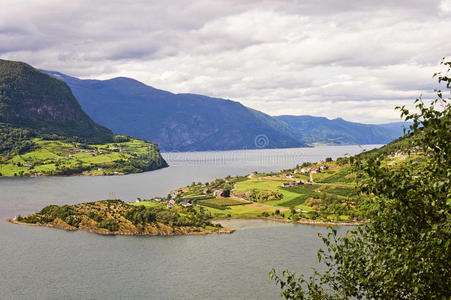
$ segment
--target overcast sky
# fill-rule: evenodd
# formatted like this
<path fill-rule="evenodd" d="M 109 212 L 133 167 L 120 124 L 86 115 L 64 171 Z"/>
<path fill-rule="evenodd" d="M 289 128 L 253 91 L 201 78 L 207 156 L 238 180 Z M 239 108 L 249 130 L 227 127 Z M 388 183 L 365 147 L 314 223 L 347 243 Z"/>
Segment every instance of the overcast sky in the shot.
<path fill-rule="evenodd" d="M 38 68 L 59 71 L 76 77 L 102 79 L 120 76 L 132 77 L 154 87 L 177 93 L 188 92 L 236 100 L 250 107 L 272 115 L 288 114 L 325 116 L 330 118 L 341 117 L 348 120 L 369 123 L 379 123 L 399 120 L 399 113 L 392 109 L 397 105 L 409 104 L 421 94 L 426 98 L 433 96 L 432 90 L 436 84 L 431 75 L 439 69 L 438 65 L 442 57 L 451 55 L 451 0 L 360 0 L 320 1 L 316 0 L 286 1 L 229 0 L 225 1 L 203 0 L 124 1 L 100 0 L 77 1 L 29 0 L 0 0 L 0 58 L 24 61 Z"/>

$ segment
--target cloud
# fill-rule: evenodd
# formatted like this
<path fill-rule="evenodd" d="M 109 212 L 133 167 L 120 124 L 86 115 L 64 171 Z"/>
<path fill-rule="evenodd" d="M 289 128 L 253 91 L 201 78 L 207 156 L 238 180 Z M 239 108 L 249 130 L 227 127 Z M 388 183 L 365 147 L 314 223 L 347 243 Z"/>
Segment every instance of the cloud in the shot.
<path fill-rule="evenodd" d="M 366 0 L 344 1 L 328 0 L 324 1 L 228 0 L 209 2 L 199 0 L 149 1 L 111 1 L 3 0 L 2 5 L 8 9 L 0 10 L 0 58 L 25 61 L 39 68 L 54 70 L 80 77 L 105 79 L 117 76 L 132 77 L 158 88 L 176 92 L 189 92 L 237 100 L 248 106 L 270 114 L 306 114 L 339 117 L 354 121 L 382 122 L 396 120 L 399 114 L 392 109 L 397 105 L 410 104 L 417 96 L 433 97 L 432 90 L 436 86 L 431 76 L 437 69 L 440 58 L 451 53 L 451 1 L 426 0 L 378 1 Z"/>

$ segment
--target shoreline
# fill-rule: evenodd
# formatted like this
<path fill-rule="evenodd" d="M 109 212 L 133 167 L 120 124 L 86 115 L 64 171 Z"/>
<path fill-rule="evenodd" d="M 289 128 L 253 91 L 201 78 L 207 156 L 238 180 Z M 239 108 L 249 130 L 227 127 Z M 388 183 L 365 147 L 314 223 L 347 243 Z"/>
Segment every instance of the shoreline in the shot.
<path fill-rule="evenodd" d="M 125 173 L 115 172 L 118 174 L 102 174 L 90 173 L 86 174 L 80 173 L 76 173 L 68 175 L 54 175 L 44 174 L 37 176 L 39 175 L 21 176 L 0 176 L 0 180 L 3 178 L 7 179 L 18 178 L 46 178 L 53 177 L 57 178 L 74 177 L 81 177 L 83 176 L 90 177 L 109 176 L 107 177 L 118 176 L 123 176 L 135 174 L 140 174 L 142 173 L 155 171 L 167 168 L 171 165 L 166 165 L 168 166 L 165 166 L 153 169 L 136 172 L 131 172 Z"/>
<path fill-rule="evenodd" d="M 195 231 L 184 233 L 180 232 L 176 232 L 168 233 L 170 232 L 148 233 L 144 233 L 122 232 L 118 231 L 114 232 L 107 232 L 100 230 L 95 230 L 82 228 L 82 229 L 77 228 L 73 228 L 65 226 L 60 226 L 57 224 L 37 224 L 21 222 L 13 219 L 6 219 L 7 222 L 18 225 L 22 225 L 40 227 L 44 227 L 51 228 L 68 231 L 82 231 L 90 233 L 109 236 L 121 236 L 119 235 L 128 236 L 200 236 L 214 234 L 231 234 L 235 232 L 235 229 L 226 228 L 216 231 Z"/>
<path fill-rule="evenodd" d="M 107 236 L 204 236 L 214 234 L 232 234 L 242 228 L 232 228 L 224 227 L 223 229 L 216 231 L 195 231 L 183 233 L 184 232 L 157 232 L 159 233 L 122 232 L 118 231 L 114 232 L 108 232 L 101 230 L 96 230 L 84 228 L 79 229 L 66 226 L 61 226 L 57 224 L 37 224 L 21 222 L 14 219 L 6 219 L 7 222 L 18 225 L 53 228 L 54 229 L 69 231 L 82 231 Z M 245 218 L 242 219 L 238 218 L 229 218 L 227 219 L 222 219 L 212 220 L 213 225 L 217 223 L 221 224 L 221 221 L 253 221 L 255 220 L 273 222 L 285 224 L 300 224 L 304 225 L 328 227 L 329 226 L 361 226 L 369 221 L 351 222 L 336 222 L 312 221 L 302 220 L 294 222 L 286 219 L 266 218 L 251 218 L 253 219 Z"/>
<path fill-rule="evenodd" d="M 222 221 L 251 221 L 255 220 L 270 221 L 279 223 L 292 224 L 299 224 L 315 226 L 360 226 L 366 223 L 368 223 L 368 221 L 349 222 L 333 222 L 319 221 L 303 220 L 299 220 L 295 222 L 291 221 L 291 220 L 275 218 L 228 218 L 224 219 L 216 219 L 211 222 L 215 223 L 219 223 Z"/>

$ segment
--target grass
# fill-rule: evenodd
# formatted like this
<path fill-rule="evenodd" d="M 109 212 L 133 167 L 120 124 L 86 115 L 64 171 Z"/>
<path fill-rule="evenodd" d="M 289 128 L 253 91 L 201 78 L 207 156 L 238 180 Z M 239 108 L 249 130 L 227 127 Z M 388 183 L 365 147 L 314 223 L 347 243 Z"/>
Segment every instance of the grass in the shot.
<path fill-rule="evenodd" d="M 286 188 L 281 187 L 282 183 L 288 180 L 281 180 L 278 178 L 265 177 L 260 180 L 251 180 L 243 182 L 237 183 L 236 191 L 246 191 L 251 189 L 270 190 L 275 190 L 282 193 L 283 197 L 281 200 L 264 202 L 265 204 L 277 207 L 278 208 L 292 208 L 290 207 L 299 208 L 305 210 L 311 210 L 311 208 L 307 206 L 303 205 L 305 201 L 315 195 L 315 189 L 319 186 L 315 185 L 305 185 Z"/>
<path fill-rule="evenodd" d="M 290 191 L 281 187 L 281 186 L 284 181 L 278 180 L 273 180 L 262 179 L 260 180 L 253 180 L 245 181 L 237 183 L 236 187 L 236 191 L 245 191 L 253 189 L 264 190 L 274 190 L 282 193 L 283 197 L 281 200 L 265 202 L 267 204 L 277 206 L 283 206 L 282 203 L 291 201 L 299 197 L 299 194 Z"/>
<path fill-rule="evenodd" d="M 260 203 L 253 203 L 251 204 L 230 206 L 228 210 L 223 210 L 210 207 L 205 207 L 211 214 L 215 219 L 233 218 L 240 219 L 250 219 L 262 217 L 262 213 L 266 212 L 270 214 L 274 213 L 278 209 L 282 212 L 289 211 L 286 208 L 277 208 L 273 206 Z"/>
<path fill-rule="evenodd" d="M 348 167 L 344 167 L 342 168 L 329 169 L 321 173 L 315 174 L 313 175 L 314 181 L 314 182 L 319 183 L 352 183 L 355 181 L 349 175 L 352 173 L 350 168 Z"/>
<path fill-rule="evenodd" d="M 228 209 L 228 207 L 238 205 L 244 205 L 249 204 L 249 202 L 234 198 L 211 198 L 213 199 L 201 200 L 197 201 L 196 204 L 213 208 L 222 209 Z"/>
<path fill-rule="evenodd" d="M 322 191 L 333 194 L 345 197 L 357 196 L 354 185 L 322 185 L 320 189 Z"/>

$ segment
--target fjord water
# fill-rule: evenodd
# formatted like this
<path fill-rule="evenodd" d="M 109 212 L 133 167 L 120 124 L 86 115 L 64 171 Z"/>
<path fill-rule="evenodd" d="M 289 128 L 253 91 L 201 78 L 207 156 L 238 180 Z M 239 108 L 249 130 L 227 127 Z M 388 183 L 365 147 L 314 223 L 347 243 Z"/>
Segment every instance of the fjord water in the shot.
<path fill-rule="evenodd" d="M 317 236 L 318 232 L 327 232 L 325 227 L 274 223 L 260 220 L 231 222 L 230 225 L 239 229 L 233 235 L 159 237 L 104 236 L 82 232 L 69 232 L 41 227 L 21 226 L 4 222 L 8 218 L 35 212 L 50 204 L 72 204 L 116 197 L 126 201 L 132 201 L 137 197 L 146 198 L 165 195 L 172 189 L 195 182 L 203 182 L 230 175 L 243 175 L 255 171 L 268 171 L 289 168 L 303 162 L 355 154 L 378 146 L 326 146 L 310 148 L 179 153 L 163 153 L 170 167 L 156 171 L 123 176 L 20 178 L 0 178 L 0 299 L 116 299 L 120 298 L 181 299 L 273 299 L 278 297 L 279 291 L 268 277 L 269 270 L 273 267 L 282 270 L 288 267 L 293 271 L 310 273 L 312 267 L 317 267 L 316 250 L 322 245 Z"/>

